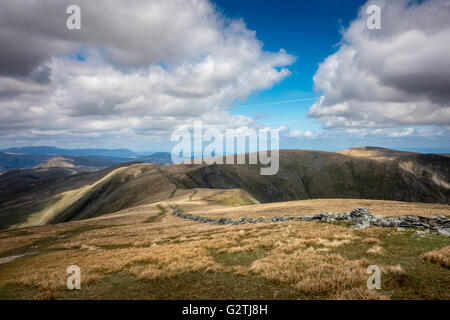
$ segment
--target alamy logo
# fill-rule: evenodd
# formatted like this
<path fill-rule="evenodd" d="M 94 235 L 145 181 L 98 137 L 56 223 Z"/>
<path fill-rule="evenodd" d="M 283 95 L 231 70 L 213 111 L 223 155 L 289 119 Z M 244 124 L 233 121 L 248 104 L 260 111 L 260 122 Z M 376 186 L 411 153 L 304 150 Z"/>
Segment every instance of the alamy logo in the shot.
<path fill-rule="evenodd" d="M 381 29 L 381 8 L 377 5 L 371 5 L 367 7 L 366 12 L 370 16 L 367 18 L 366 25 L 369 30 L 372 30 L 377 29 L 377 30 Z"/>
<path fill-rule="evenodd" d="M 367 268 L 367 272 L 368 274 L 372 273 L 372 275 L 368 278 L 366 283 L 367 287 L 370 291 L 375 289 L 380 290 L 381 288 L 381 270 L 378 266 L 374 265 L 372 265 Z"/>
<path fill-rule="evenodd" d="M 179 142 L 172 150 L 172 160 L 174 164 L 186 163 L 203 164 L 223 164 L 225 158 L 225 164 L 235 164 L 235 154 L 237 154 L 237 164 L 246 164 L 246 154 L 248 151 L 248 164 L 258 164 L 258 162 L 263 165 L 260 170 L 260 175 L 275 175 L 279 169 L 279 129 L 265 129 L 256 130 L 249 128 L 227 129 L 224 133 L 217 129 L 213 129 L 203 130 L 203 123 L 199 121 L 194 123 L 194 132 L 193 136 L 188 130 L 177 130 L 172 133 L 170 141 Z M 209 143 L 204 148 L 203 143 Z"/>
<path fill-rule="evenodd" d="M 80 290 L 81 288 L 81 270 L 78 266 L 74 265 L 72 265 L 67 268 L 66 272 L 71 275 L 67 278 L 67 288 L 71 290 L 75 289 Z"/>
<path fill-rule="evenodd" d="M 79 6 L 75 5 L 71 5 L 67 7 L 66 12 L 69 16 L 66 21 L 66 25 L 69 30 L 80 30 L 81 28 L 81 10 Z"/>

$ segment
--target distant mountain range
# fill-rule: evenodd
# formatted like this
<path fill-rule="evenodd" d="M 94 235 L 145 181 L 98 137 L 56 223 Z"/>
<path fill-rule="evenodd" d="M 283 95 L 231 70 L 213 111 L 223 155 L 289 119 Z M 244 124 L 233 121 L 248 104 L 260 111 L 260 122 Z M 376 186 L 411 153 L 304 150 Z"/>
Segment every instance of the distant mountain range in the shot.
<path fill-rule="evenodd" d="M 128 149 L 93 149 L 89 148 L 85 149 L 61 149 L 56 147 L 48 146 L 31 146 L 27 147 L 11 148 L 0 150 L 0 152 L 9 153 L 21 154 L 36 155 L 56 155 L 79 156 L 91 156 L 111 158 L 137 158 L 136 153 Z"/>
<path fill-rule="evenodd" d="M 134 161 L 164 165 L 172 163 L 171 154 L 166 152 L 159 152 L 149 155 L 144 155 L 132 151 L 128 149 L 62 149 L 50 146 L 29 146 L 31 147 L 9 148 L 0 150 L 0 172 L 15 168 L 33 168 L 53 158 L 60 156 L 64 156 L 69 162 L 75 159 L 78 162 L 82 162 L 84 167 L 99 167 L 103 168 L 119 163 Z M 103 163 L 103 165 L 98 166 L 97 163 Z M 67 168 L 67 160 L 65 165 Z M 91 171 L 89 168 L 87 171 Z"/>
<path fill-rule="evenodd" d="M 43 154 L 34 155 L 22 154 L 13 154 L 2 152 L 0 152 L 0 172 L 15 168 L 32 168 L 52 158 L 52 156 Z"/>

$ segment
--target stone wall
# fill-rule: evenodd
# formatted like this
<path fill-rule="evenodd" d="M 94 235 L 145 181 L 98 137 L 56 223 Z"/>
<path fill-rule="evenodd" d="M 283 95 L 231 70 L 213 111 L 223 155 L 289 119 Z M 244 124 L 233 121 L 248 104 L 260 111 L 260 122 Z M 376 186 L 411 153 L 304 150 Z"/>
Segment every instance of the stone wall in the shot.
<path fill-rule="evenodd" d="M 374 215 L 366 208 L 357 208 L 350 212 L 340 214 L 331 212 L 327 213 L 322 213 L 312 216 L 291 216 L 264 218 L 252 218 L 244 217 L 239 220 L 233 220 L 229 218 L 212 219 L 205 217 L 197 216 L 181 212 L 174 206 L 169 203 L 168 204 L 173 210 L 172 215 L 181 218 L 202 223 L 210 223 L 220 225 L 233 225 L 252 224 L 268 222 L 303 221 L 323 221 L 327 222 L 338 221 L 346 221 L 354 223 L 356 228 L 366 228 L 372 226 L 406 228 L 423 228 L 429 230 L 436 230 L 440 235 L 450 236 L 450 218 L 443 216 L 428 217 L 412 216 L 388 217 L 384 217 L 380 215 Z"/>

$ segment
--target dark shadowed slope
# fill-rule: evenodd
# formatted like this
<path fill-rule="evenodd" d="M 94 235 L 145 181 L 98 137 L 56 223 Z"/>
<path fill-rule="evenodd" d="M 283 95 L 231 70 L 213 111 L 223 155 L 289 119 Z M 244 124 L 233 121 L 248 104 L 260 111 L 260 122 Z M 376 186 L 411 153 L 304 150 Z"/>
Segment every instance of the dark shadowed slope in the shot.
<path fill-rule="evenodd" d="M 412 154 L 395 159 L 382 161 L 327 152 L 298 150 L 281 150 L 280 155 L 280 170 L 276 176 L 260 176 L 259 171 L 259 166 L 241 165 L 220 165 L 204 166 L 187 174 L 183 179 L 183 183 L 189 186 L 197 186 L 217 188 L 234 188 L 239 187 L 245 189 L 261 202 L 266 202 L 296 200 L 320 198 L 351 198 L 393 200 L 417 202 L 442 203 L 450 203 L 450 159 L 439 155 L 432 155 Z"/>

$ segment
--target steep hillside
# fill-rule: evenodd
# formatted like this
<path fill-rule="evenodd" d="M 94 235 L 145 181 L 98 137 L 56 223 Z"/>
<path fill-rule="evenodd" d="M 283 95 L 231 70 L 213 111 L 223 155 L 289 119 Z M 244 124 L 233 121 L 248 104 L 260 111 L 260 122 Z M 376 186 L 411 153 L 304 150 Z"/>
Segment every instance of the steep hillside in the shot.
<path fill-rule="evenodd" d="M 120 164 L 103 170 L 90 173 L 73 174 L 70 170 L 63 168 L 27 169 L 12 169 L 0 175 L 0 229 L 4 229 L 16 225 L 20 225 L 26 222 L 31 215 L 51 206 L 63 193 L 78 189 L 95 183 L 116 169 L 126 166 L 133 165 L 133 163 Z"/>
<path fill-rule="evenodd" d="M 153 203 L 170 199 L 180 193 L 184 195 L 191 194 L 192 190 L 183 189 L 173 177 L 155 164 L 129 163 L 128 166 L 118 167 L 108 171 L 106 170 L 88 174 L 82 174 L 68 177 L 63 180 L 58 177 L 43 177 L 35 186 L 21 192 L 16 189 L 14 193 L 19 195 L 19 200 L 10 194 L 0 194 L 0 198 L 5 199 L 9 197 L 9 201 L 4 201 L 0 206 L 0 218 L 2 222 L 2 228 L 13 228 L 86 219 L 119 211 L 125 209 Z M 219 195 L 212 196 L 210 201 L 225 202 L 232 204 L 257 203 L 251 196 L 244 191 L 236 191 L 224 199 Z M 6 183 L 6 179 L 0 179 L 0 184 Z M 183 171 L 188 171 L 185 167 Z M 34 170 L 35 174 L 39 170 Z"/>
<path fill-rule="evenodd" d="M 259 166 L 241 165 L 222 165 L 202 166 L 190 171 L 181 179 L 183 184 L 190 187 L 195 186 L 217 188 L 242 188 L 250 193 L 262 202 L 283 201 L 322 198 L 350 198 L 391 200 L 436 203 L 450 203 L 450 158 L 437 155 L 426 155 L 414 154 L 401 157 L 395 160 L 383 161 L 343 155 L 336 153 L 299 150 L 281 150 L 280 155 L 280 168 L 278 174 L 274 176 L 259 176 Z"/>
<path fill-rule="evenodd" d="M 118 211 L 130 207 L 157 202 L 169 198 L 176 187 L 156 165 L 152 164 L 136 164 L 131 166 L 117 169 L 113 171 L 95 183 L 66 193 L 63 202 L 65 202 L 63 210 L 55 210 L 48 222 L 52 223 L 84 219 Z"/>

